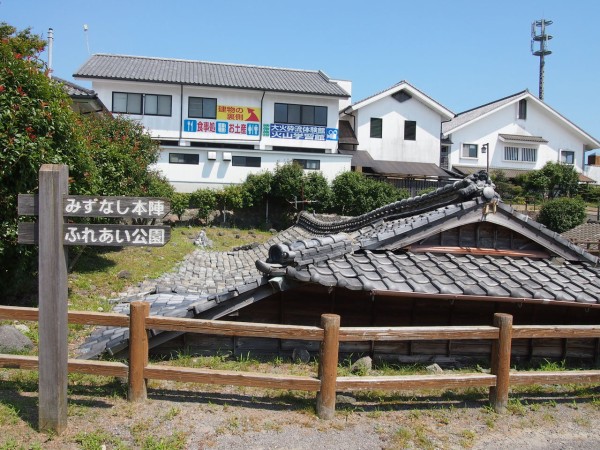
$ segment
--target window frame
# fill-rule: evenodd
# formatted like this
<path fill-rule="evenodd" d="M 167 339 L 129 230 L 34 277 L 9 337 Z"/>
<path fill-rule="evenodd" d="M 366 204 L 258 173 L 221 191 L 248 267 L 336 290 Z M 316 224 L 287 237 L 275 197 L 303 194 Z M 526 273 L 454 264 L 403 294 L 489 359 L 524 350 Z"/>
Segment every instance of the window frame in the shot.
<path fill-rule="evenodd" d="M 199 154 L 187 153 L 169 152 L 169 164 L 179 164 L 194 165 L 198 165 L 199 163 Z M 181 157 L 182 161 L 173 161 L 173 156 L 176 156 Z M 190 157 L 196 161 L 194 162 L 187 162 L 184 160 L 189 159 L 190 159 Z"/>
<path fill-rule="evenodd" d="M 320 170 L 320 162 L 322 162 L 318 159 L 293 159 L 293 163 L 300 165 L 304 170 Z M 311 167 L 313 165 L 316 167 Z"/>
<path fill-rule="evenodd" d="M 172 95 L 162 94 L 143 94 L 143 103 L 144 115 L 157 116 L 163 116 L 168 117 L 172 116 Z M 146 111 L 147 107 L 147 98 L 150 96 L 157 97 L 157 113 L 149 113 Z M 159 110 L 159 101 L 160 97 L 167 98 L 169 99 L 169 110 L 168 114 L 161 114 Z"/>
<path fill-rule="evenodd" d="M 129 92 L 117 91 L 112 91 L 112 106 L 111 111 L 115 113 L 122 114 L 143 115 L 144 105 L 144 94 L 142 93 Z M 125 106 L 125 111 L 119 111 L 115 110 L 115 94 L 122 94 L 126 95 Z M 140 102 L 139 106 L 140 108 L 139 112 L 129 112 L 129 106 L 130 102 L 129 97 L 131 96 L 140 96 Z"/>
<path fill-rule="evenodd" d="M 287 124 L 309 126 L 318 126 L 327 127 L 328 107 L 319 105 L 309 105 L 288 103 L 274 102 L 274 110 L 273 122 L 280 124 Z M 290 120 L 290 106 L 293 110 L 292 114 L 294 116 Z M 320 110 L 320 114 L 316 113 Z M 324 117 L 320 117 L 324 114 Z"/>
<path fill-rule="evenodd" d="M 462 143 L 461 148 L 461 152 L 460 156 L 461 158 L 472 159 L 478 159 L 479 157 L 479 144 L 467 143 Z M 468 146 L 469 148 L 469 154 L 470 152 L 470 148 L 473 147 L 475 148 L 475 155 L 477 156 L 465 156 L 465 147 Z"/>
<path fill-rule="evenodd" d="M 520 161 L 522 162 L 529 163 L 533 163 L 537 162 L 537 157 L 538 149 L 534 147 L 522 147 L 521 150 L 521 154 Z M 525 154 L 529 152 L 533 152 L 533 159 L 525 159 Z"/>
<path fill-rule="evenodd" d="M 522 120 L 526 120 L 527 118 L 527 101 L 526 99 L 522 99 L 518 101 L 517 110 L 517 118 Z"/>
<path fill-rule="evenodd" d="M 412 120 L 405 120 L 404 123 L 404 140 L 415 141 L 416 141 L 417 127 L 417 122 Z"/>
<path fill-rule="evenodd" d="M 260 168 L 262 163 L 261 157 L 251 156 L 237 155 L 233 155 L 231 161 L 232 167 L 251 167 Z M 253 164 L 249 164 L 250 161 Z M 243 163 L 241 162 L 243 158 Z M 258 162 L 258 165 L 255 163 Z"/>
<path fill-rule="evenodd" d="M 560 160 L 561 164 L 572 165 L 576 164 L 575 163 L 575 151 L 566 149 L 561 149 L 560 152 Z M 569 162 L 565 160 L 568 159 L 564 156 L 569 155 L 572 157 L 572 162 Z"/>
<path fill-rule="evenodd" d="M 188 96 L 188 103 L 187 118 L 213 119 L 217 119 L 217 109 L 218 103 L 217 98 L 208 97 L 204 97 Z M 191 107 L 192 99 L 197 100 L 202 100 L 202 112 L 198 115 L 191 115 Z M 207 100 L 214 101 L 214 115 L 205 115 L 205 101 Z"/>
<path fill-rule="evenodd" d="M 517 162 L 520 160 L 520 151 L 519 147 L 511 146 L 505 146 L 504 149 L 504 161 Z M 510 158 L 508 157 L 510 151 L 511 155 L 510 156 L 515 156 L 515 158 Z"/>
<path fill-rule="evenodd" d="M 383 134 L 383 118 L 371 117 L 370 120 L 370 138 L 376 138 L 381 139 Z"/>

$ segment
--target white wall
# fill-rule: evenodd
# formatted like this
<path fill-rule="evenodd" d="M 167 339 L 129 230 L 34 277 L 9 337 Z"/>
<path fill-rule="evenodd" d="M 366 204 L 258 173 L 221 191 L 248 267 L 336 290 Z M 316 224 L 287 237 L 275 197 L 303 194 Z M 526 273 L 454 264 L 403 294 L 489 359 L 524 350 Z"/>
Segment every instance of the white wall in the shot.
<path fill-rule="evenodd" d="M 166 176 L 178 192 L 192 192 L 200 188 L 220 188 L 226 185 L 242 183 L 250 173 L 256 173 L 267 170 L 274 171 L 278 164 L 283 164 L 294 159 L 303 159 L 320 160 L 320 171 L 330 183 L 339 174 L 350 169 L 351 156 L 338 154 L 322 154 L 291 152 L 246 150 L 193 148 L 187 147 L 163 147 L 155 168 L 159 170 Z M 224 153 L 228 153 L 232 156 L 244 156 L 261 157 L 261 168 L 232 166 L 232 161 L 224 160 Z M 169 164 L 169 153 L 199 154 L 199 164 Z M 207 159 L 209 152 L 214 152 L 217 159 L 211 160 Z M 309 173 L 313 170 L 305 170 L 305 173 Z"/>
<path fill-rule="evenodd" d="M 171 117 L 140 115 L 126 115 L 131 118 L 140 121 L 149 131 L 153 137 L 164 139 L 181 139 L 195 141 L 228 143 L 234 142 L 258 146 L 262 149 L 269 149 L 275 146 L 283 146 L 313 149 L 326 149 L 330 152 L 337 151 L 337 140 L 284 139 L 280 138 L 272 138 L 268 135 L 263 135 L 263 125 L 274 123 L 274 103 L 288 103 L 328 107 L 327 127 L 337 130 L 340 98 L 324 96 L 284 94 L 251 90 L 186 86 L 153 83 L 121 82 L 109 80 L 93 80 L 93 88 L 108 109 L 112 111 L 112 92 L 119 92 L 172 95 L 172 113 Z M 260 110 L 259 135 L 221 134 L 214 132 L 186 132 L 184 128 L 184 120 L 188 119 L 188 100 L 189 96 L 217 98 L 217 105 L 251 107 Z M 193 119 L 208 122 L 212 121 L 208 119 Z M 180 101 L 183 92 L 183 105 Z"/>
<path fill-rule="evenodd" d="M 365 105 L 356 112 L 357 117 L 355 130 L 359 144 L 358 149 L 368 151 L 374 159 L 379 160 L 421 162 L 439 165 L 440 151 L 440 142 L 441 116 L 414 98 L 400 103 L 389 95 L 381 100 Z M 382 138 L 370 138 L 370 118 L 383 118 Z M 404 140 L 404 124 L 405 120 L 417 121 L 416 141 Z"/>
<path fill-rule="evenodd" d="M 578 171 L 582 171 L 583 151 L 583 141 L 567 126 L 533 101 L 528 101 L 527 114 L 526 120 L 517 119 L 517 112 L 518 102 L 509 105 L 451 134 L 452 145 L 449 157 L 450 165 L 466 165 L 482 167 L 486 167 L 487 154 L 481 154 L 481 145 L 489 143 L 490 168 L 510 168 L 532 170 L 541 168 L 549 161 L 558 162 L 560 157 L 559 153 L 561 149 L 575 151 L 575 166 Z M 532 163 L 520 161 L 508 161 L 504 159 L 504 150 L 505 146 L 512 146 L 538 148 L 536 162 Z M 499 139 L 498 134 L 528 134 L 534 136 L 540 136 L 547 140 L 548 144 L 515 144 L 503 142 Z M 478 144 L 479 148 L 478 157 L 474 159 L 461 157 L 462 143 Z"/>

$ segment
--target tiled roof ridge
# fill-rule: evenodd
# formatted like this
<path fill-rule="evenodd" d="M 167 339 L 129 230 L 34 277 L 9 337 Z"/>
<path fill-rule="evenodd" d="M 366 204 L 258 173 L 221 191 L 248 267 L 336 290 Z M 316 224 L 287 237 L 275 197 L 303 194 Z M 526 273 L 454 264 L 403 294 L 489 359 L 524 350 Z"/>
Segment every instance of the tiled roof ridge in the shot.
<path fill-rule="evenodd" d="M 271 66 L 267 66 L 252 64 L 233 63 L 198 60 L 179 58 L 157 57 L 121 54 L 97 53 L 92 56 L 124 58 L 151 60 L 174 62 L 214 65 L 220 65 L 237 67 L 250 68 L 274 70 L 300 72 L 318 74 L 322 76 L 327 81 L 331 81 L 330 77 L 321 70 L 309 69 L 302 69 Z"/>
<path fill-rule="evenodd" d="M 485 171 L 480 171 L 465 178 L 437 189 L 433 192 L 418 196 L 400 200 L 359 216 L 343 219 L 333 222 L 322 221 L 303 211 L 297 219 L 297 225 L 313 233 L 325 235 L 346 232 L 352 232 L 378 221 L 395 219 L 405 217 L 435 209 L 455 202 L 468 200 L 483 195 L 487 200 L 491 200 L 497 196 L 494 189 L 494 185 Z"/>

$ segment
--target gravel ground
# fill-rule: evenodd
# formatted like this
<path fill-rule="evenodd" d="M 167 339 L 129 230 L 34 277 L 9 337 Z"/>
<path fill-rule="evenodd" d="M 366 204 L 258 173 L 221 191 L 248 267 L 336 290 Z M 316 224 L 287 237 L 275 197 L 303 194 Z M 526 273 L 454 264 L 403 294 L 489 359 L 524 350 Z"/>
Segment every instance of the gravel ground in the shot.
<path fill-rule="evenodd" d="M 139 448 L 241 450 L 277 449 L 300 450 L 333 449 L 361 450 L 418 448 L 427 449 L 572 449 L 600 449 L 600 437 L 595 427 L 600 419 L 600 388 L 592 387 L 586 389 L 546 387 L 533 394 L 512 394 L 508 413 L 498 416 L 487 407 L 485 391 L 410 393 L 373 393 L 354 396 L 356 403 L 339 404 L 335 419 L 328 421 L 318 419 L 314 412 L 314 395 L 228 386 L 197 386 L 172 383 L 159 385 L 152 382 L 148 400 L 140 404 L 128 403 L 123 397 L 123 390 L 110 394 L 113 385 L 103 387 L 73 386 L 69 401 L 69 427 L 61 436 L 48 437 L 35 431 L 37 393 L 0 389 L 0 406 L 12 405 L 19 411 L 15 420 L 1 419 L 0 449 L 29 448 L 62 449 L 93 448 Z"/>

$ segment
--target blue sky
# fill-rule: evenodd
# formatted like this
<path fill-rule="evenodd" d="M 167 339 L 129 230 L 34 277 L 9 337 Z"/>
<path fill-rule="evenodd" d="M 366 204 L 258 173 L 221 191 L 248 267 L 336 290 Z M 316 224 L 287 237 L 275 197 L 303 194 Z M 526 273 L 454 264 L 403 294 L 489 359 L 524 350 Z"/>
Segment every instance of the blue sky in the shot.
<path fill-rule="evenodd" d="M 90 52 L 163 57 L 305 69 L 322 70 L 333 78 L 353 80 L 353 102 L 405 80 L 449 109 L 457 113 L 527 89 L 538 95 L 539 59 L 530 53 L 531 22 L 544 18 L 554 21 L 548 29 L 552 54 L 546 58 L 545 83 L 545 102 L 594 137 L 600 140 L 600 27 L 593 22 L 600 17 L 600 3 L 596 0 L 505 0 L 492 2 L 487 0 L 420 1 L 394 0 L 370 1 L 304 0 L 300 2 L 265 0 L 252 2 L 233 0 L 206 1 L 108 0 L 0 0 L 0 19 L 20 29 L 27 27 L 46 38 L 49 27 L 55 29 L 54 74 L 67 80 L 88 57 L 88 42 Z"/>

